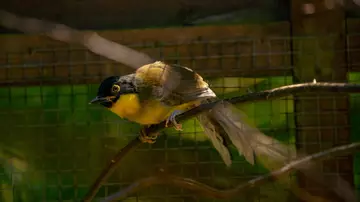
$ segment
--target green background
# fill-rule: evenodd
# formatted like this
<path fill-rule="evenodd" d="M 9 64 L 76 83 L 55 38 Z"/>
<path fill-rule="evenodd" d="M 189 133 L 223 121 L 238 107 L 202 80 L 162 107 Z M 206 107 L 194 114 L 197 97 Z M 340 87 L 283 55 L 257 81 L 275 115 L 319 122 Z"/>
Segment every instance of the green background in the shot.
<path fill-rule="evenodd" d="M 105 164 L 117 150 L 125 145 L 136 136 L 139 129 L 138 125 L 119 118 L 110 112 L 98 106 L 88 105 L 88 101 L 96 95 L 97 85 L 71 85 L 66 86 L 55 86 L 13 87 L 0 89 L 0 123 L 1 127 L 0 160 L 0 193 L 1 201 L 7 202 L 16 201 L 78 201 L 82 198 Z M 182 134 L 172 129 L 167 129 L 154 145 L 144 145 L 132 153 L 125 159 L 111 178 L 101 189 L 97 196 L 102 197 L 110 194 L 138 179 L 149 176 L 161 168 L 165 168 L 170 173 L 193 178 L 209 184 L 218 188 L 229 188 L 256 176 L 266 172 L 260 165 L 251 166 L 233 150 L 235 159 L 231 168 L 227 169 L 216 152 L 202 132 L 197 122 L 192 119 L 183 123 L 184 130 Z M 293 145 L 295 141 L 295 131 L 292 96 L 286 98 L 238 105 L 249 117 L 250 122 L 257 125 L 266 134 Z M 247 89 L 258 91 L 291 84 L 291 77 L 272 77 L 270 78 L 222 78 L 209 80 L 211 87 L 221 97 L 230 97 L 245 94 Z M 154 186 L 140 192 L 136 196 L 129 197 L 128 201 L 197 201 L 190 192 L 169 186 Z M 273 183 L 262 186 L 234 201 L 286 201 L 290 196 L 284 184 Z M 351 95 L 351 115 L 353 140 L 360 140 L 358 123 L 360 118 L 358 106 L 358 95 Z M 355 170 L 356 187 L 360 187 L 360 157 L 356 155 Z M 350 80 L 355 82 L 360 80 L 360 74 L 350 74 Z M 209 199 L 198 197 L 199 201 L 215 201 Z"/>

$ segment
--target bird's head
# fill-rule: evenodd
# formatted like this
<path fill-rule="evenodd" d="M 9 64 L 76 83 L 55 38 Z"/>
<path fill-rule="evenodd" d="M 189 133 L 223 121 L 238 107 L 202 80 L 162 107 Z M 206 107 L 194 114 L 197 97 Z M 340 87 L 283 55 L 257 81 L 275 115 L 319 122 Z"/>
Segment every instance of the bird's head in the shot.
<path fill-rule="evenodd" d="M 136 89 L 133 82 L 129 81 L 122 81 L 120 76 L 112 76 L 103 80 L 99 86 L 97 96 L 92 100 L 91 100 L 89 104 L 100 104 L 108 108 L 111 108 L 118 101 L 121 96 L 123 96 L 136 93 Z"/>

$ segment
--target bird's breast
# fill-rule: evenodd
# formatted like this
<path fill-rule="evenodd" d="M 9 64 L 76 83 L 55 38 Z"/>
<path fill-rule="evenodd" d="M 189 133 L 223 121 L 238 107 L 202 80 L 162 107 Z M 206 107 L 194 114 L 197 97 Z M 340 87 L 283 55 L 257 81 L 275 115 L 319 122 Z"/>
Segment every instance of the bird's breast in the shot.
<path fill-rule="evenodd" d="M 167 106 L 156 100 L 152 100 L 139 101 L 137 94 L 127 94 L 120 96 L 118 101 L 114 104 L 110 110 L 122 118 L 125 118 L 129 120 L 143 125 L 156 124 L 166 119 L 173 109 L 173 107 Z"/>
<path fill-rule="evenodd" d="M 137 114 L 128 118 L 128 119 L 144 125 L 161 123 L 160 122 L 165 120 L 171 112 L 173 108 L 165 105 L 156 100 L 147 100 L 149 101 L 145 101 L 142 105 L 142 110 Z"/>

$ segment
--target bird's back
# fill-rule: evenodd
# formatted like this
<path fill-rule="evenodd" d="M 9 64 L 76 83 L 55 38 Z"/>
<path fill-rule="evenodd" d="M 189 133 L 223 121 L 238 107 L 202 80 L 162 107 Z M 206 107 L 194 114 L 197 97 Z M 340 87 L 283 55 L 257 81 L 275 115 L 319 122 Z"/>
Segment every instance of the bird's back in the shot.
<path fill-rule="evenodd" d="M 185 104 L 189 102 L 197 101 L 201 99 L 205 99 L 211 97 L 216 97 L 215 93 L 210 89 L 208 84 L 205 82 L 201 76 L 189 68 L 179 65 L 168 65 L 162 62 L 156 62 L 140 67 L 136 72 L 136 77 L 141 78 L 145 87 L 145 88 L 151 86 L 152 91 L 152 95 L 154 96 L 163 103 L 170 106 L 173 106 Z"/>

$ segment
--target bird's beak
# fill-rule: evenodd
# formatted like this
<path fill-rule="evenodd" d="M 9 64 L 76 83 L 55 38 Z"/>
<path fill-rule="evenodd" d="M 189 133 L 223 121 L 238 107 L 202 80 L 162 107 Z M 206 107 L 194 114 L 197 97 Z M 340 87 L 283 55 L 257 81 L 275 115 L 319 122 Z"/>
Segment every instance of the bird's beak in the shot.
<path fill-rule="evenodd" d="M 96 97 L 89 102 L 89 104 L 98 104 L 110 101 L 105 97 L 100 97 L 98 96 Z"/>

